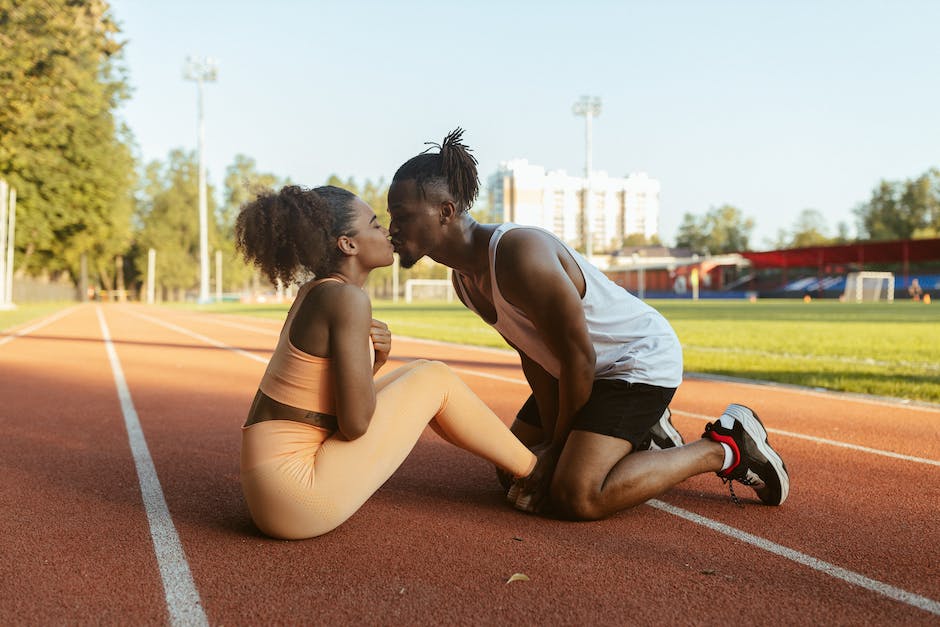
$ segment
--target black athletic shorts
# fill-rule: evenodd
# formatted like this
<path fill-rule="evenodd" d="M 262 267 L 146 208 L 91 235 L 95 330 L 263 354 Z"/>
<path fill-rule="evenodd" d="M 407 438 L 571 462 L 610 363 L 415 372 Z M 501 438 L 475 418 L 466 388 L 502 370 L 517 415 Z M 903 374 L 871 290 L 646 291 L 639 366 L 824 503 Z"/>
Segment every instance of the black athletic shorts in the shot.
<path fill-rule="evenodd" d="M 675 394 L 677 388 L 665 388 L 642 383 L 632 383 L 620 380 L 594 380 L 591 396 L 573 418 L 572 429 L 592 432 L 615 437 L 629 441 L 636 448 L 661 417 Z M 518 413 L 516 419 L 531 425 L 541 428 L 541 421 L 534 395 L 530 396 Z"/>

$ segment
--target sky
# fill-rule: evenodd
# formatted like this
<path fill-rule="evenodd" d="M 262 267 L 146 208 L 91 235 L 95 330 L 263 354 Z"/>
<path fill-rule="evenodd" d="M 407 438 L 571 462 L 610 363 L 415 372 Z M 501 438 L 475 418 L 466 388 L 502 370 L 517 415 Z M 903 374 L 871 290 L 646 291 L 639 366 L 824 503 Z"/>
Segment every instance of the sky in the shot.
<path fill-rule="evenodd" d="M 165 159 L 172 148 L 197 148 L 197 86 L 182 77 L 187 55 L 216 58 L 219 78 L 205 87 L 206 160 L 210 184 L 221 187 L 227 167 L 239 153 L 255 159 L 259 169 L 310 187 L 323 184 L 330 175 L 388 181 L 399 165 L 457 126 L 463 127 L 484 183 L 503 160 L 520 159 L 580 176 L 585 165 L 585 123 L 571 108 L 582 95 L 600 97 L 603 109 L 593 123 L 593 168 L 617 177 L 643 171 L 662 182 L 660 232 L 664 242 L 673 243 L 683 217 L 731 203 L 756 222 L 751 248 L 766 250 L 781 229 L 791 231 L 802 209 L 820 210 L 832 235 L 843 221 L 855 235 L 854 208 L 867 200 L 878 181 L 913 178 L 940 163 L 940 1 L 679 1 L 374 1 L 112 0 L 111 8 L 126 43 L 124 62 L 133 94 L 118 112 L 133 133 L 141 160 Z"/>

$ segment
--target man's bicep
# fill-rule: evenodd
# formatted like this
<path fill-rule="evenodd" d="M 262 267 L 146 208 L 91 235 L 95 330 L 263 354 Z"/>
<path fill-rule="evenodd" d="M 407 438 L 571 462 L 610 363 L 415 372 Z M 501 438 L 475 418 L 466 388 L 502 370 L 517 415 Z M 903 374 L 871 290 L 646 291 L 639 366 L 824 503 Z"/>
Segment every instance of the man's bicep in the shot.
<path fill-rule="evenodd" d="M 550 259 L 521 259 L 516 271 L 508 274 L 505 289 L 503 277 L 499 277 L 499 287 L 506 300 L 522 311 L 535 327 L 543 341 L 557 358 L 562 359 L 572 345 L 585 349 L 590 342 L 580 294 L 557 257 L 553 254 Z"/>

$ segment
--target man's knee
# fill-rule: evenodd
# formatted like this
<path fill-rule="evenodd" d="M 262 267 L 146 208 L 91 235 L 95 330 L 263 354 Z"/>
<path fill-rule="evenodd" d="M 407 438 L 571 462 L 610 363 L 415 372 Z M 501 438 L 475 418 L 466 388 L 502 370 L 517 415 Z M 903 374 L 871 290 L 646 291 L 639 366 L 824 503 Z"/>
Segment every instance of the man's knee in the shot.
<path fill-rule="evenodd" d="M 604 517 L 605 513 L 601 506 L 600 495 L 600 486 L 596 488 L 588 482 L 556 477 L 552 483 L 550 496 L 552 507 L 562 516 L 570 519 L 583 521 L 596 520 Z"/>

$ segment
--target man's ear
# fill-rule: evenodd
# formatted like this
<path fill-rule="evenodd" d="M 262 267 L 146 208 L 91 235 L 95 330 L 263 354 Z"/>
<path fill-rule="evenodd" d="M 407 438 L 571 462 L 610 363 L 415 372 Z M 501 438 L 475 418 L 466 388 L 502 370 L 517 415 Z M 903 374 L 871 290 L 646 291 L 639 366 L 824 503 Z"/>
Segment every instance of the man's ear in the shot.
<path fill-rule="evenodd" d="M 353 256 L 358 254 L 358 247 L 355 242 L 349 236 L 343 235 L 337 239 L 337 248 L 345 255 Z"/>
<path fill-rule="evenodd" d="M 439 206 L 440 222 L 443 225 L 449 222 L 457 216 L 458 212 L 453 200 L 442 200 Z"/>

